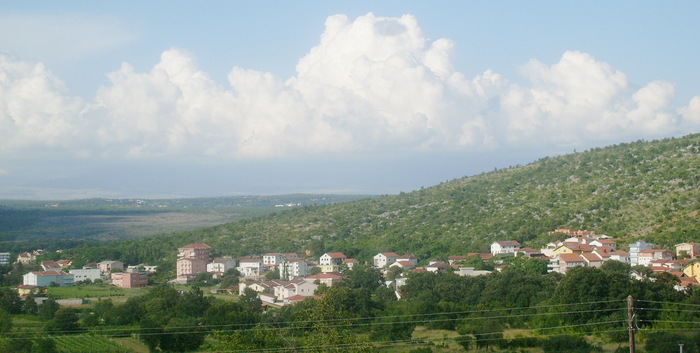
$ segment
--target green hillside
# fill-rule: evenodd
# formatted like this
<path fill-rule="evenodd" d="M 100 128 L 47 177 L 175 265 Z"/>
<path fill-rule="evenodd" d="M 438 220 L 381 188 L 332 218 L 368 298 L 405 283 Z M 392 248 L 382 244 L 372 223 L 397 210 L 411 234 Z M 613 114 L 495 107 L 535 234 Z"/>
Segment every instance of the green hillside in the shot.
<path fill-rule="evenodd" d="M 261 217 L 194 231 L 161 236 L 109 247 L 115 257 L 125 252 L 135 259 L 162 259 L 175 251 L 166 248 L 194 241 L 203 241 L 222 253 L 237 256 L 277 251 L 296 251 L 309 250 L 316 255 L 329 251 L 339 251 L 360 259 L 368 259 L 379 251 L 411 252 L 423 259 L 432 257 L 486 250 L 493 240 L 514 239 L 531 246 L 537 246 L 549 240 L 547 232 L 560 227 L 591 230 L 628 241 L 640 237 L 662 246 L 670 246 L 683 241 L 700 241 L 700 223 L 697 218 L 700 207 L 700 134 L 649 142 L 640 141 L 556 157 L 544 158 L 530 164 L 450 181 L 436 186 L 408 193 L 327 206 L 308 206 Z"/>

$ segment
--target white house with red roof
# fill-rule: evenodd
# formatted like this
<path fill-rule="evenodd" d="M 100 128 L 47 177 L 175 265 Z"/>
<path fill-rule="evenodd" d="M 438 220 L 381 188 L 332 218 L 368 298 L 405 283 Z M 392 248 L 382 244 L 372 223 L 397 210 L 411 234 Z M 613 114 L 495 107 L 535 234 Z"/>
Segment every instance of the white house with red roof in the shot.
<path fill-rule="evenodd" d="M 74 283 L 74 275 L 60 271 L 52 270 L 50 271 L 33 271 L 23 275 L 23 285 L 32 285 L 40 287 L 47 287 L 53 284 L 63 287 L 64 286 L 72 286 Z"/>
<path fill-rule="evenodd" d="M 570 269 L 574 267 L 587 266 L 587 262 L 580 254 L 572 253 L 563 253 L 557 255 L 550 259 L 550 263 L 548 264 L 549 272 L 556 272 L 564 274 Z"/>
<path fill-rule="evenodd" d="M 250 278 L 256 278 L 266 271 L 266 267 L 260 258 L 240 258 L 238 262 L 238 266 L 236 268 L 242 276 Z"/>
<path fill-rule="evenodd" d="M 638 265 L 646 266 L 650 266 L 652 261 L 655 260 L 662 259 L 669 260 L 673 259 L 674 252 L 666 249 L 648 249 L 642 251 L 638 253 Z"/>
<path fill-rule="evenodd" d="M 225 274 L 229 270 L 236 268 L 236 261 L 231 257 L 225 256 L 227 257 L 216 258 L 210 263 L 206 265 L 206 272 L 213 273 L 221 274 Z"/>
<path fill-rule="evenodd" d="M 318 267 L 320 268 L 322 273 L 334 272 L 338 272 L 343 264 L 347 257 L 343 253 L 337 252 L 333 252 L 329 253 L 324 253 L 319 259 L 319 263 Z"/>
<path fill-rule="evenodd" d="M 397 267 L 402 269 L 403 270 L 408 270 L 412 269 L 416 267 L 416 264 L 412 262 L 403 260 L 400 260 L 393 263 L 389 266 L 389 268 L 393 267 Z"/>
<path fill-rule="evenodd" d="M 400 256 L 393 252 L 385 252 L 377 254 L 373 258 L 373 267 L 380 269 L 385 268 L 397 261 Z"/>
<path fill-rule="evenodd" d="M 514 254 L 516 250 L 520 248 L 521 244 L 516 241 L 496 241 L 491 244 L 490 248 L 493 255 L 504 254 Z"/>
<path fill-rule="evenodd" d="M 610 254 L 610 260 L 614 260 L 625 263 L 629 263 L 630 261 L 630 255 L 628 252 L 620 250 L 616 250 Z"/>
<path fill-rule="evenodd" d="M 346 278 L 342 274 L 336 273 L 319 273 L 319 274 L 308 276 L 303 279 L 309 282 L 316 283 L 318 280 L 318 284 L 324 284 L 329 287 L 331 287 L 335 284 L 344 280 Z"/>

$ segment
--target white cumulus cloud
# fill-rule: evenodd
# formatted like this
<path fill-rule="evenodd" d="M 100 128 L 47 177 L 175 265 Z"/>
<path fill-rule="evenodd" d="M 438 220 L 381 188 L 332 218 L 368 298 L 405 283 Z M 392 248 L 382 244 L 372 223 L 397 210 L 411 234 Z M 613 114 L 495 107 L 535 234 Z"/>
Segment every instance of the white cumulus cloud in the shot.
<path fill-rule="evenodd" d="M 166 49 L 152 69 L 139 73 L 128 62 L 107 75 L 109 83 L 98 90 L 93 101 L 68 96 L 62 82 L 39 64 L 28 63 L 8 56 L 0 56 L 0 152 L 46 148 L 85 151 L 97 155 L 137 158 L 158 156 L 230 158 L 262 158 L 358 151 L 388 151 L 447 150 L 541 145 L 573 146 L 592 141 L 613 142 L 617 139 L 657 137 L 700 128 L 700 96 L 693 98 L 686 107 L 673 107 L 674 87 L 670 82 L 654 81 L 637 88 L 624 73 L 584 52 L 566 51 L 558 62 L 549 65 L 534 59 L 521 67 L 530 84 L 517 85 L 491 70 L 469 79 L 452 66 L 454 42 L 443 38 L 432 40 L 425 37 L 415 17 L 406 15 L 397 18 L 379 17 L 370 13 L 352 20 L 342 15 L 328 17 L 319 43 L 298 61 L 296 75 L 285 79 L 263 72 L 234 67 L 227 76 L 227 84 L 219 84 L 196 66 L 196 57 L 182 49 Z"/>

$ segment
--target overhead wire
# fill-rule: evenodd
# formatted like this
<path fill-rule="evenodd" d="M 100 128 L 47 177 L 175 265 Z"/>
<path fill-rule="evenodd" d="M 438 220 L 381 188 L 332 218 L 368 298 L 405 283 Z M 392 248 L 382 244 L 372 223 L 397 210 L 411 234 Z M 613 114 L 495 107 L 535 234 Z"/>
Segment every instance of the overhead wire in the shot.
<path fill-rule="evenodd" d="M 496 319 L 523 317 L 555 315 L 565 315 L 585 313 L 604 312 L 612 312 L 620 310 L 624 310 L 624 308 L 612 308 L 608 309 L 597 309 L 572 311 L 519 314 L 473 317 L 463 317 L 440 319 L 407 320 L 403 321 L 382 321 L 388 317 L 383 316 L 373 317 L 320 320 L 312 320 L 300 321 L 304 324 L 309 323 L 314 324 L 310 326 L 289 326 L 284 328 L 290 330 L 297 330 L 310 329 L 321 323 L 328 323 L 333 322 L 344 321 L 347 323 L 324 326 L 329 328 L 342 327 L 352 327 L 422 323 Z M 215 328 L 230 328 L 240 326 L 254 327 L 250 328 L 240 329 L 234 331 L 247 331 L 256 330 L 255 326 L 262 323 L 248 323 L 246 324 L 204 325 L 200 325 L 169 327 L 145 327 L 119 328 L 89 331 L 93 333 L 112 332 L 112 336 L 118 336 L 124 333 L 131 333 L 135 330 L 158 330 L 165 329 L 169 330 L 188 329 L 199 329 L 193 333 L 198 333 L 214 331 Z M 25 334 L 67 334 L 82 333 L 86 330 L 54 330 L 50 331 L 43 330 L 39 331 L 24 331 Z M 436 316 L 461 314 L 465 312 L 456 310 L 455 312 L 441 312 L 429 314 L 411 315 L 412 314 L 403 315 L 389 316 L 388 318 L 399 318 L 403 317 L 410 318 L 414 316 Z M 352 321 L 356 320 L 367 320 L 365 319 L 381 320 L 372 322 L 356 323 Z M 286 322 L 280 322 L 277 324 L 296 324 L 299 322 L 291 321 Z M 161 334 L 177 334 L 182 333 L 181 331 L 158 333 Z M 276 328 L 266 327 L 263 329 L 270 330 Z M 6 333 L 0 335 L 0 337 L 10 335 Z M 201 329 L 214 328 L 211 330 L 203 330 Z"/>

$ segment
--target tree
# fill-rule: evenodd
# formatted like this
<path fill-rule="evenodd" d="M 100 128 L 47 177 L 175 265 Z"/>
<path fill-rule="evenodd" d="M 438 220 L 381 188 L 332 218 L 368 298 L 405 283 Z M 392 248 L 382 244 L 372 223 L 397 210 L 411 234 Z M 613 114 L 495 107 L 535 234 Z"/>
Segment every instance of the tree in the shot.
<path fill-rule="evenodd" d="M 461 336 L 458 343 L 468 350 L 472 347 L 472 341 L 477 349 L 487 348 L 491 346 L 502 344 L 504 327 L 502 325 L 499 320 L 487 319 L 481 319 L 475 318 L 475 319 L 467 321 L 457 327 L 457 331 Z"/>
<path fill-rule="evenodd" d="M 256 291 L 250 288 L 246 288 L 242 296 L 240 297 L 241 303 L 243 303 L 248 310 L 258 313 L 262 312 L 262 301 L 258 297 Z"/>
<path fill-rule="evenodd" d="M 78 323 L 78 316 L 73 309 L 69 308 L 59 308 L 55 313 L 54 317 L 46 324 L 45 329 L 48 333 L 65 334 L 74 334 L 80 332 L 80 327 Z"/>
<path fill-rule="evenodd" d="M 12 332 L 12 327 L 13 327 L 11 315 L 6 311 L 0 309 L 0 334 L 4 335 L 9 333 Z"/>
<path fill-rule="evenodd" d="M 377 269 L 372 267 L 361 265 L 355 265 L 353 270 L 346 272 L 347 278 L 341 283 L 345 286 L 348 286 L 355 289 L 360 288 L 369 289 L 367 290 L 373 291 L 380 286 L 384 284 L 384 280 L 381 272 Z"/>
<path fill-rule="evenodd" d="M 206 333 L 198 326 L 198 321 L 192 318 L 173 318 L 163 329 L 163 335 L 160 335 L 159 347 L 165 352 L 185 352 L 197 350 L 204 342 Z"/>
<path fill-rule="evenodd" d="M 11 314 L 17 314 L 21 313 L 22 302 L 17 293 L 13 290 L 9 288 L 3 287 L 0 290 L 0 309 L 6 311 Z"/>
<path fill-rule="evenodd" d="M 49 320 L 53 319 L 54 315 L 59 308 L 58 304 L 53 298 L 49 298 L 42 303 L 38 308 L 38 314 L 41 318 L 45 320 Z"/>
<path fill-rule="evenodd" d="M 26 314 L 33 315 L 37 314 L 38 306 L 35 300 L 35 297 L 31 292 L 25 299 L 23 303 L 22 304 L 22 312 Z"/>
<path fill-rule="evenodd" d="M 696 352 L 697 348 L 696 343 L 691 338 L 681 334 L 673 332 L 661 331 L 653 331 L 646 334 L 645 345 L 645 352 L 650 353 L 656 353 L 677 352 L 680 344 L 684 344 L 684 352 Z"/>

